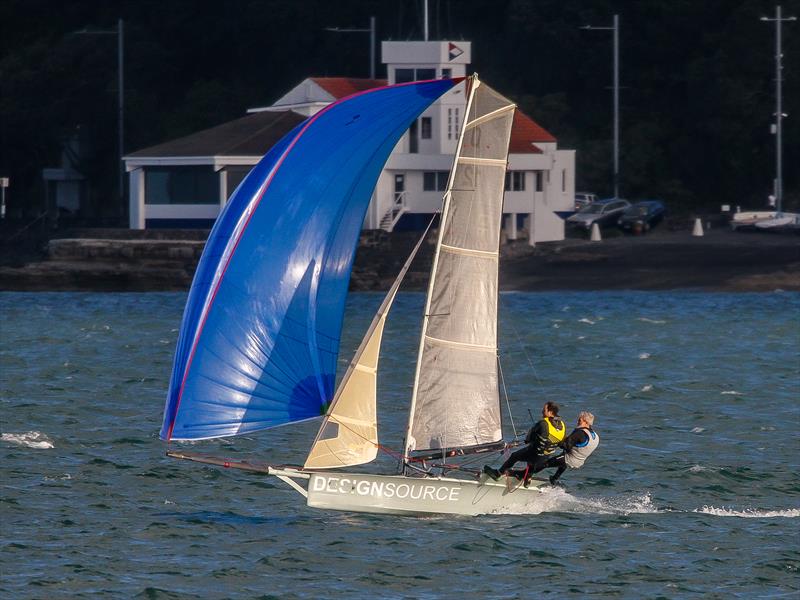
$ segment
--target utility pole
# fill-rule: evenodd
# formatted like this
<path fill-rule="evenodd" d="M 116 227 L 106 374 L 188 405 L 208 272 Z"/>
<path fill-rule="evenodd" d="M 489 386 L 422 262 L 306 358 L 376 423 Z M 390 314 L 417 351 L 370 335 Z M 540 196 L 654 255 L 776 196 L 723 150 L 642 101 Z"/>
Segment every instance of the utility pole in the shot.
<path fill-rule="evenodd" d="M 374 16 L 370 16 L 370 24 L 368 28 L 350 28 L 328 27 L 324 28 L 325 31 L 340 33 L 370 33 L 370 50 L 369 54 L 370 68 L 370 79 L 374 80 L 376 76 L 375 59 L 376 33 L 376 19 Z"/>
<path fill-rule="evenodd" d="M 797 16 L 782 17 L 781 5 L 776 5 L 776 18 L 761 17 L 760 21 L 775 22 L 776 38 L 776 52 L 775 56 L 776 66 L 776 74 L 775 78 L 776 90 L 775 134 L 776 138 L 776 174 L 774 190 L 776 212 L 779 216 L 782 212 L 783 191 L 782 174 L 782 119 L 787 116 L 782 111 L 782 41 L 781 36 L 783 22 L 797 21 Z"/>
<path fill-rule="evenodd" d="M 619 75 L 620 71 L 619 56 L 619 15 L 615 13 L 611 27 L 600 27 L 588 25 L 581 27 L 581 29 L 588 30 L 604 30 L 613 32 L 613 48 L 612 52 L 613 76 L 613 180 L 614 198 L 619 198 L 619 185 L 620 181 L 619 156 Z"/>

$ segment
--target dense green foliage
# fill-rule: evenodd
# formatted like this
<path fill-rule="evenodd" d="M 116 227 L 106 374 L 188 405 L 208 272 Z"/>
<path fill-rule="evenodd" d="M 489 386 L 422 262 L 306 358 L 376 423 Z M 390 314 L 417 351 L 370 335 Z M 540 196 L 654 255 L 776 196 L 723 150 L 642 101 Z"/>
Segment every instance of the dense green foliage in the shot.
<path fill-rule="evenodd" d="M 558 138 L 560 147 L 577 149 L 578 187 L 606 195 L 611 192 L 611 32 L 580 30 L 582 24 L 609 26 L 616 11 L 621 22 L 621 191 L 627 198 L 662 197 L 672 206 L 695 210 L 725 202 L 763 208 L 775 173 L 774 137 L 768 132 L 774 110 L 774 24 L 759 21 L 759 16 L 774 16 L 774 4 L 761 0 L 430 0 L 431 36 L 435 39 L 464 39 L 473 41 L 473 69 L 494 87 L 510 97 Z M 5 0 L 0 6 L 0 173 L 13 179 L 8 195 L 11 215 L 36 214 L 43 206 L 41 169 L 58 166 L 62 139 L 79 132 L 87 152 L 81 167 L 92 183 L 93 214 L 121 217 L 117 196 L 116 127 L 117 99 L 116 38 L 112 35 L 72 35 L 82 28 L 113 29 L 119 17 L 125 19 L 125 151 L 132 151 L 241 116 L 248 107 L 268 104 L 309 75 L 368 77 L 368 34 L 326 32 L 325 27 L 367 27 L 369 14 L 378 18 L 378 39 L 421 39 L 422 0 L 227 0 L 132 0 L 116 2 L 105 0 Z M 784 24 L 784 111 L 791 115 L 784 123 L 784 168 L 786 207 L 797 206 L 800 152 L 800 22 Z M 800 1 L 783 1 L 784 15 L 800 15 Z"/>

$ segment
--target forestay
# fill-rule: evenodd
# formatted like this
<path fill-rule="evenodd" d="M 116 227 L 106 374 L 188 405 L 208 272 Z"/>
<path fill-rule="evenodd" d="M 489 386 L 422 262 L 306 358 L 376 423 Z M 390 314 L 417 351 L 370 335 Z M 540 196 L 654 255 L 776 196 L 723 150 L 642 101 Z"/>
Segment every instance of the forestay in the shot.
<path fill-rule="evenodd" d="M 466 119 L 444 200 L 440 230 L 426 305 L 405 451 L 460 448 L 496 442 L 502 439 L 497 368 L 497 344 L 498 248 L 508 147 L 515 105 L 479 82 L 469 96 Z"/>
<path fill-rule="evenodd" d="M 212 230 L 190 290 L 179 336 L 161 431 L 162 439 L 196 439 L 230 436 L 322 415 L 332 398 L 344 306 L 356 243 L 377 177 L 395 144 L 417 116 L 458 80 L 438 80 L 373 89 L 330 105 L 300 125 L 273 148 L 238 187 Z"/>

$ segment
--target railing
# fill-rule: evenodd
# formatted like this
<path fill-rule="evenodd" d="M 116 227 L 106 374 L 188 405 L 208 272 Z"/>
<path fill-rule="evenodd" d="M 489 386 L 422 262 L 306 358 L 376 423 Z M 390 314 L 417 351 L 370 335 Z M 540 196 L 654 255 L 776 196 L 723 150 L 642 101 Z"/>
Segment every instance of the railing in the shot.
<path fill-rule="evenodd" d="M 401 192 L 395 192 L 392 205 L 387 211 L 381 220 L 379 225 L 382 230 L 389 232 L 391 232 L 403 215 L 407 212 L 406 203 L 406 191 Z"/>

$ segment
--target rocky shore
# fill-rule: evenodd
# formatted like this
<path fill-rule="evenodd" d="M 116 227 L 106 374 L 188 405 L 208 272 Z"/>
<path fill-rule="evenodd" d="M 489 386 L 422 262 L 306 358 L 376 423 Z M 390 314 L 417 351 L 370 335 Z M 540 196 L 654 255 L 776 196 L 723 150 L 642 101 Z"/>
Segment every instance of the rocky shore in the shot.
<path fill-rule="evenodd" d="M 715 291 L 742 291 L 763 292 L 777 290 L 800 291 L 800 236 L 757 232 L 734 232 L 722 227 L 707 231 L 703 237 L 692 237 L 688 231 L 656 230 L 645 236 L 610 235 L 600 243 L 576 238 L 531 247 L 524 241 L 506 242 L 501 247 L 500 286 L 502 290 L 592 290 L 625 289 L 648 290 L 691 289 Z M 208 232 L 154 232 L 137 235 L 126 230 L 78 231 L 71 237 L 50 240 L 41 255 L 23 259 L 5 256 L 0 265 L 0 290 L 27 291 L 179 291 L 188 289 Z M 358 291 L 387 289 L 416 241 L 415 233 L 366 232 L 361 238 L 351 281 L 351 289 Z M 404 289 L 425 289 L 435 240 L 432 235 L 406 278 Z"/>

